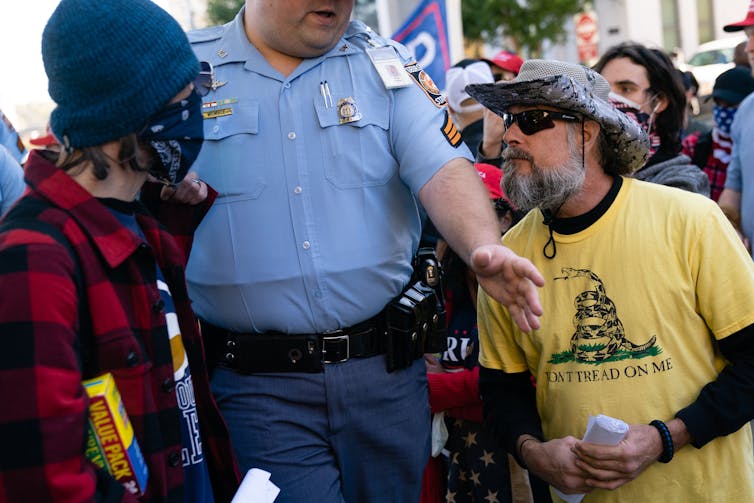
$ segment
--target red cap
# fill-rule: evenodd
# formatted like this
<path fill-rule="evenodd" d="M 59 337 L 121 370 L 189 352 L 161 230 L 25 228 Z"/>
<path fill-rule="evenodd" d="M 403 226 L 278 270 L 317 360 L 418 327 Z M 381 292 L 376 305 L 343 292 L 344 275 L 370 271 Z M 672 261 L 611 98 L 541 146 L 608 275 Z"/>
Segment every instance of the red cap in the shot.
<path fill-rule="evenodd" d="M 29 140 L 29 143 L 35 146 L 46 147 L 55 144 L 59 143 L 53 134 L 50 128 L 49 124 L 48 124 L 45 135 Z"/>
<path fill-rule="evenodd" d="M 495 55 L 492 59 L 487 59 L 487 61 L 507 71 L 509 71 L 517 75 L 524 60 L 517 55 L 506 50 L 502 50 Z"/>
<path fill-rule="evenodd" d="M 741 21 L 724 26 L 724 31 L 729 32 L 734 32 L 743 30 L 747 27 L 754 26 L 754 0 L 752 0 L 747 13 L 746 17 Z"/>
<path fill-rule="evenodd" d="M 484 163 L 475 163 L 475 166 L 479 175 L 484 183 L 489 193 L 491 199 L 498 199 L 504 197 L 501 187 L 502 174 L 502 170 L 497 167 L 496 166 Z"/>

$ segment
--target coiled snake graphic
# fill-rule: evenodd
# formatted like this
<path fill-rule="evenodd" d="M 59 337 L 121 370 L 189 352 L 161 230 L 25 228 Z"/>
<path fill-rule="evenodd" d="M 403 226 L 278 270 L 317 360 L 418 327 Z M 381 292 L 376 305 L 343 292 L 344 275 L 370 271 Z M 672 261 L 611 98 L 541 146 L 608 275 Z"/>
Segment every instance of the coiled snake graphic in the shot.
<path fill-rule="evenodd" d="M 612 300 L 607 296 L 603 282 L 596 274 L 586 269 L 562 268 L 563 276 L 554 278 L 556 280 L 565 280 L 581 277 L 586 277 L 591 281 L 593 289 L 584 291 L 575 297 L 574 304 L 576 311 L 573 320 L 575 331 L 571 339 L 571 351 L 577 360 L 585 362 L 598 362 L 606 360 L 612 356 L 620 349 L 633 353 L 644 351 L 654 345 L 656 338 L 655 334 L 646 343 L 639 345 L 633 343 L 626 338 L 624 328 L 617 314 L 616 308 Z"/>

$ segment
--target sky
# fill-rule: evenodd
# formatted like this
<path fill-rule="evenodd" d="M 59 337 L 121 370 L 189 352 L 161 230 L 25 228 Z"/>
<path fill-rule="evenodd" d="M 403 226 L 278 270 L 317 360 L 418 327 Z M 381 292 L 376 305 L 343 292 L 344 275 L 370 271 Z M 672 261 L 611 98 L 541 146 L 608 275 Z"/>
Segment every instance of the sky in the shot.
<path fill-rule="evenodd" d="M 41 38 L 44 27 L 60 0 L 2 0 L 0 7 L 0 64 L 2 68 L 0 72 L 0 107 L 12 121 L 16 118 L 15 106 L 27 103 L 51 101 L 47 92 L 47 81 L 41 57 Z M 156 0 L 157 4 L 165 7 L 168 0 Z"/>
<path fill-rule="evenodd" d="M 57 5 L 58 0 L 5 0 L 0 8 L 0 63 L 3 69 L 0 80 L 0 108 L 13 120 L 15 114 L 14 105 L 29 102 L 48 101 L 47 84 L 41 57 L 41 35 L 45 24 Z"/>

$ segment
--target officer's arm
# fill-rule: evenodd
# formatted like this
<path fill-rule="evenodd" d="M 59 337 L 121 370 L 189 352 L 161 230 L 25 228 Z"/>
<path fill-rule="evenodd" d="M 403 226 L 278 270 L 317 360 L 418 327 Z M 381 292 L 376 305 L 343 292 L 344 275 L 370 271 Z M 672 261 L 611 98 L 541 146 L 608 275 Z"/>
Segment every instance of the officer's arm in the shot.
<path fill-rule="evenodd" d="M 543 278 L 531 262 L 518 256 L 509 249 L 500 244 L 501 231 L 483 183 L 470 162 L 461 158 L 455 158 L 444 165 L 419 191 L 419 199 L 442 236 L 461 258 L 465 260 L 476 274 L 481 287 L 493 298 L 508 307 L 517 325 L 524 331 L 539 327 L 538 316 L 543 314 L 536 287 L 544 284 Z"/>

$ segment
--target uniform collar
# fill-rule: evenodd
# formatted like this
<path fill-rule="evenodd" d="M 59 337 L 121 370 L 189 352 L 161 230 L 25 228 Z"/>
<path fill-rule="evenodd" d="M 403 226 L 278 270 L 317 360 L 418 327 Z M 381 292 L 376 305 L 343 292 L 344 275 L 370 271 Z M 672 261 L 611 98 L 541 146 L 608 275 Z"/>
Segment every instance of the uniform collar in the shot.
<path fill-rule="evenodd" d="M 64 171 L 60 169 L 34 150 L 30 155 L 25 171 L 25 180 L 34 192 L 69 214 L 89 238 L 89 242 L 100 252 L 110 267 L 116 267 L 125 261 L 144 241 L 122 225 L 110 211 Z M 145 211 L 139 202 L 137 214 Z"/>
<path fill-rule="evenodd" d="M 244 29 L 244 20 L 245 5 L 232 21 L 226 25 L 212 52 L 207 56 L 207 60 L 215 67 L 230 63 L 242 62 L 246 70 L 253 71 L 272 78 L 280 79 L 281 75 L 273 69 L 257 49 L 249 42 Z M 327 58 L 344 56 L 361 52 L 359 48 L 342 36 L 337 44 L 328 52 L 320 57 L 305 59 L 286 80 L 290 80 L 316 66 Z"/>
<path fill-rule="evenodd" d="M 223 26 L 223 30 L 221 35 L 214 45 L 214 49 L 210 54 L 206 56 L 206 60 L 216 67 L 230 63 L 246 62 L 251 59 L 261 57 L 261 55 L 249 41 L 245 34 L 243 21 L 245 10 L 245 5 L 230 23 Z"/>

